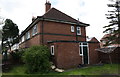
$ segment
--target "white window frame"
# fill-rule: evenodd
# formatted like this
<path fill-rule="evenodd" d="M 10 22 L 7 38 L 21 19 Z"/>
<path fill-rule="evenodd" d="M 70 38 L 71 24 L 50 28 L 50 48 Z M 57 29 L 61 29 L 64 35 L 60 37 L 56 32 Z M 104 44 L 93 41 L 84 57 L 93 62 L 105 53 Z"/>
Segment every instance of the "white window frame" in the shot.
<path fill-rule="evenodd" d="M 51 48 L 51 55 L 54 55 L 54 45 L 52 45 Z"/>
<path fill-rule="evenodd" d="M 37 24 L 33 27 L 32 32 L 32 34 L 33 36 L 37 34 Z"/>
<path fill-rule="evenodd" d="M 71 26 L 71 32 L 74 32 L 74 26 Z"/>
<path fill-rule="evenodd" d="M 26 39 L 29 39 L 30 38 L 30 34 L 29 30 L 26 34 Z"/>
<path fill-rule="evenodd" d="M 79 55 L 82 56 L 83 56 L 83 47 L 86 46 L 88 49 L 88 42 L 87 45 L 82 45 L 84 44 L 82 42 L 79 46 Z M 82 54 L 80 54 L 80 53 L 80 47 L 82 51 L 81 50 Z"/>
<path fill-rule="evenodd" d="M 80 46 L 79 44 L 79 55 L 82 56 L 83 56 L 83 43 L 82 42 Z M 82 53 L 82 54 L 80 53 L 81 51 Z"/>
<path fill-rule="evenodd" d="M 24 42 L 25 40 L 24 36 L 22 36 L 21 42 Z"/>
<path fill-rule="evenodd" d="M 81 35 L 81 27 L 77 27 L 77 35 Z M 79 29 L 79 34 L 78 32 Z"/>
<path fill-rule="evenodd" d="M 83 45 L 83 43 L 80 43 L 79 48 L 79 55 L 82 56 L 82 64 L 84 64 L 83 57 L 84 57 L 83 52 L 83 47 L 86 46 L 88 49 L 88 65 L 90 61 L 89 60 L 89 45 L 88 44 L 90 43 L 87 43 L 87 45 Z M 80 54 L 80 46 L 82 48 L 81 51 L 82 49 L 82 54 Z"/>

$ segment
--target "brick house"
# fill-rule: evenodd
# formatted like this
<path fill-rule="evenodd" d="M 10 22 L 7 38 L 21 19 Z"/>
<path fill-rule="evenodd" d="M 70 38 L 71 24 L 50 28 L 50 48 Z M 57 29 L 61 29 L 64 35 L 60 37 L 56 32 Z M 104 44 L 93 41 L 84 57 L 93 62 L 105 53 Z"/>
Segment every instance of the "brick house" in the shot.
<path fill-rule="evenodd" d="M 47 45 L 51 50 L 51 54 L 53 63 L 59 68 L 70 68 L 78 66 L 80 64 L 91 64 L 98 63 L 97 56 L 96 57 L 97 52 L 94 50 L 97 48 L 99 48 L 99 42 L 98 40 L 94 38 L 89 41 L 86 41 L 86 27 L 90 25 L 85 23 L 84 23 L 77 20 L 54 8 L 51 8 L 51 4 L 48 2 L 46 2 L 45 7 L 46 12 L 45 13 L 43 16 L 38 16 L 37 18 L 33 18 L 33 20 L 31 24 L 21 33 L 20 38 L 20 42 L 19 47 L 22 48 L 28 48 L 34 45 Z M 95 56 L 92 56 L 93 55 Z"/>
<path fill-rule="evenodd" d="M 111 35 L 112 34 L 105 34 L 100 40 L 100 47 L 102 48 L 115 47 L 120 47 L 120 44 L 110 44 L 109 46 L 105 46 L 106 44 L 107 41 L 108 43 L 108 39 L 105 39 Z"/>

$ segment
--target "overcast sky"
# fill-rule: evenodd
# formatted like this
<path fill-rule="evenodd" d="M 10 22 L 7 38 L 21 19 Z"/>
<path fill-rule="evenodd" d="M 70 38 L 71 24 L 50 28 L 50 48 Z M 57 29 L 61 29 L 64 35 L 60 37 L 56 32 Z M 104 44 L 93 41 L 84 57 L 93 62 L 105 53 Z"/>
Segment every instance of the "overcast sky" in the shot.
<path fill-rule="evenodd" d="M 74 18 L 77 19 L 79 18 L 80 21 L 91 25 L 89 27 L 88 26 L 86 31 L 87 35 L 87 36 L 94 37 L 96 37 L 99 41 L 101 37 L 102 39 L 103 33 L 103 26 L 104 26 L 108 25 L 108 21 L 105 16 L 108 10 L 107 3 L 108 5 L 108 0 L 48 0 L 50 1 L 52 5 L 51 7 L 53 7 L 57 9 Z M 13 22 L 17 24 L 20 30 L 21 31 L 25 29 L 32 21 L 32 16 L 40 16 L 44 14 L 45 12 L 45 4 L 46 0 L 0 0 L 0 15 L 5 18 L 9 18 L 9 19 L 13 20 Z"/>

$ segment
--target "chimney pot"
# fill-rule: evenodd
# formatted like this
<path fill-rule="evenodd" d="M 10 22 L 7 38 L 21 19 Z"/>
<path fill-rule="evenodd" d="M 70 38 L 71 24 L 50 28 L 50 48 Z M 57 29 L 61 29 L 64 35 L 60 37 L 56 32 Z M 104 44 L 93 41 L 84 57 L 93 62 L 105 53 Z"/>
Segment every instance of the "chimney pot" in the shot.
<path fill-rule="evenodd" d="M 46 0 L 45 7 L 45 12 L 46 12 L 51 8 L 51 4 L 48 0 L 48 3 Z"/>

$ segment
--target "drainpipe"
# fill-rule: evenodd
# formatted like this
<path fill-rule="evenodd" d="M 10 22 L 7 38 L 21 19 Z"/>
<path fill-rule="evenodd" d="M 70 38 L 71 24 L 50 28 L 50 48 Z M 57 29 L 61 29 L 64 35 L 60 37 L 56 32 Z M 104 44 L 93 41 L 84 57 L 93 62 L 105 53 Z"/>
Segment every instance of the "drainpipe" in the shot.
<path fill-rule="evenodd" d="M 77 32 L 77 24 L 76 27 L 76 41 L 78 41 Z"/>
<path fill-rule="evenodd" d="M 77 29 L 77 27 L 79 24 L 79 19 L 78 17 L 76 28 L 76 41 L 78 41 Z"/>
<path fill-rule="evenodd" d="M 44 45 L 44 34 L 43 36 L 44 30 L 44 22 L 43 24 L 44 20 L 44 16 L 43 18 L 41 28 L 41 32 L 42 36 L 41 39 L 42 37 L 41 43 L 42 41 L 42 45 Z"/>

